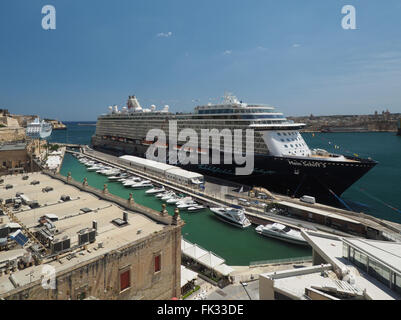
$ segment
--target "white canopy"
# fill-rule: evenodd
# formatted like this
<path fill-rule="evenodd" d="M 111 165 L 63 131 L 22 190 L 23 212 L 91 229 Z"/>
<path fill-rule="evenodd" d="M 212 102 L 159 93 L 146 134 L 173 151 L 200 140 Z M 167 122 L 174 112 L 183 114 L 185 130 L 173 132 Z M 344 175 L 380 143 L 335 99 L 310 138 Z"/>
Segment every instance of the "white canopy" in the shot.
<path fill-rule="evenodd" d="M 229 275 L 234 270 L 230 267 L 224 264 L 225 260 L 212 252 L 206 250 L 202 248 L 196 244 L 192 244 L 192 243 L 182 238 L 181 241 L 181 250 L 183 254 L 193 259 L 199 263 L 211 269 L 212 269 L 225 276 Z"/>
<path fill-rule="evenodd" d="M 205 255 L 209 253 L 208 252 L 197 245 L 195 244 L 187 248 L 183 251 L 184 254 L 198 261 L 199 259 L 200 258 Z"/>
<path fill-rule="evenodd" d="M 197 278 L 198 276 L 199 275 L 195 272 L 183 266 L 181 266 L 181 288 L 189 282 Z"/>
<path fill-rule="evenodd" d="M 211 267 L 209 268 L 214 268 L 220 265 L 225 262 L 225 260 L 215 255 L 211 252 L 208 252 L 208 253 L 199 258 L 198 261 L 206 266 Z"/>

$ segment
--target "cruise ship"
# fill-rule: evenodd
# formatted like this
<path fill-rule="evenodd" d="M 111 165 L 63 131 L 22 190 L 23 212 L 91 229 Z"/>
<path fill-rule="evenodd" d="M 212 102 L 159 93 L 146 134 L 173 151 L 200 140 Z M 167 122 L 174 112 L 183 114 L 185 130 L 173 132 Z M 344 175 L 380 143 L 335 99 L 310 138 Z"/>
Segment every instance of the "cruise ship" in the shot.
<path fill-rule="evenodd" d="M 235 174 L 238 166 L 234 160 L 229 164 L 224 160 L 226 154 L 223 139 L 211 139 L 208 149 L 199 148 L 195 150 L 199 158 L 206 153 L 210 159 L 209 164 L 190 164 L 182 165 L 185 169 L 199 172 L 205 175 L 232 181 L 244 186 L 256 186 L 289 196 L 300 197 L 304 195 L 314 196 L 318 202 L 342 205 L 341 194 L 377 164 L 373 159 L 330 153 L 322 149 L 310 149 L 299 131 L 306 125 L 288 120 L 272 106 L 261 104 L 249 104 L 241 101 L 231 94 L 226 94 L 222 103 L 196 106 L 193 113 L 172 113 L 166 105 L 159 111 L 154 105 L 143 109 L 135 96 L 129 96 L 127 104 L 119 110 L 118 106 L 110 106 L 108 112 L 99 116 L 95 133 L 92 138 L 92 146 L 97 150 L 118 155 L 133 155 L 145 157 L 146 152 L 150 145 L 158 143 L 156 138 L 153 142 L 145 140 L 150 129 L 162 129 L 167 136 L 165 144 L 158 146 L 162 148 L 173 148 L 178 151 L 187 141 L 177 141 L 175 146 L 169 145 L 169 123 L 176 120 L 178 132 L 186 128 L 193 129 L 201 137 L 201 129 L 233 130 L 238 129 L 253 129 L 254 135 L 253 162 L 253 171 L 246 175 Z M 236 152 L 242 153 L 246 150 L 247 138 L 246 133 L 242 138 L 242 149 L 233 149 L 228 156 L 234 158 Z M 220 153 L 220 163 L 212 164 L 211 158 L 214 150 Z"/>
<path fill-rule="evenodd" d="M 52 132 L 52 125 L 49 123 L 43 120 L 42 119 L 41 123 L 39 118 L 35 118 L 35 120 L 27 125 L 26 131 L 26 135 L 30 137 L 35 139 L 42 138 L 46 138 L 50 136 Z"/>

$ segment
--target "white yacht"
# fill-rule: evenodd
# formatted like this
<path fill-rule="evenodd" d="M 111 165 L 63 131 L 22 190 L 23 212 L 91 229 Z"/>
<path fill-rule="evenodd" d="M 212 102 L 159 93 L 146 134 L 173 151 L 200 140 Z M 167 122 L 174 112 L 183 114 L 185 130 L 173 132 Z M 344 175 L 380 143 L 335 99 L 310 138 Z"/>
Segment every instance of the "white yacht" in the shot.
<path fill-rule="evenodd" d="M 216 216 L 218 218 L 232 225 L 243 228 L 249 227 L 251 225 L 250 221 L 246 218 L 245 213 L 246 212 L 242 209 L 223 207 L 218 207 L 216 208 L 210 208 L 210 209 Z"/>
<path fill-rule="evenodd" d="M 176 202 L 177 209 L 186 209 L 190 207 L 196 206 L 198 204 L 191 198 L 193 197 L 186 197 Z"/>
<path fill-rule="evenodd" d="M 264 225 L 260 225 L 256 228 L 256 232 L 264 236 L 274 238 L 295 244 L 308 245 L 307 241 L 302 237 L 301 232 L 279 223 L 274 223 L 272 224 Z"/>
<path fill-rule="evenodd" d="M 186 210 L 191 207 L 194 207 L 198 205 L 199 204 L 193 201 L 191 202 L 185 203 L 177 205 L 176 205 L 178 209 L 182 210 Z"/>
<path fill-rule="evenodd" d="M 173 192 L 170 192 L 166 193 L 163 197 L 162 195 L 161 200 L 166 201 L 170 199 L 171 198 L 176 197 L 176 194 Z"/>
<path fill-rule="evenodd" d="M 156 198 L 160 198 L 161 199 L 166 196 L 169 195 L 173 194 L 174 192 L 170 190 L 171 191 L 166 191 L 155 195 Z"/>
<path fill-rule="evenodd" d="M 120 179 L 126 178 L 129 175 L 126 173 L 118 173 L 114 175 L 108 177 L 108 180 L 112 181 L 116 181 Z"/>
<path fill-rule="evenodd" d="M 104 166 L 100 164 L 94 164 L 94 165 L 87 168 L 87 171 L 96 171 L 104 169 Z"/>
<path fill-rule="evenodd" d="M 162 187 L 155 187 L 146 191 L 145 193 L 150 195 L 164 192 L 165 190 L 164 186 L 160 186 Z"/>
<path fill-rule="evenodd" d="M 131 185 L 131 188 L 138 189 L 146 188 L 149 187 L 153 187 L 153 185 L 150 180 L 144 180 L 142 181 Z"/>
<path fill-rule="evenodd" d="M 181 199 L 182 201 L 182 197 L 178 196 L 174 196 L 168 199 L 167 200 L 166 202 L 170 204 L 174 204 L 180 201 Z"/>
<path fill-rule="evenodd" d="M 188 210 L 186 211 L 193 212 L 199 211 L 205 209 L 205 206 L 201 205 L 194 205 L 196 206 L 192 206 L 186 209 Z"/>
<path fill-rule="evenodd" d="M 119 169 L 113 168 L 104 172 L 104 175 L 109 176 L 113 176 L 120 173 L 121 171 Z"/>
<path fill-rule="evenodd" d="M 132 177 L 128 179 L 123 182 L 123 184 L 125 187 L 129 187 L 137 183 L 141 182 L 141 179 L 137 177 Z"/>

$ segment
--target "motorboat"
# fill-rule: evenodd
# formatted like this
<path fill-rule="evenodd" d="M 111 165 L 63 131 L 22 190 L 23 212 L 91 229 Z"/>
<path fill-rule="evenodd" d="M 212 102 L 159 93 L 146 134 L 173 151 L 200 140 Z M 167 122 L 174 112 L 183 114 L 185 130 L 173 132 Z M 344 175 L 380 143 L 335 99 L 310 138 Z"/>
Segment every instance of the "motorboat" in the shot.
<path fill-rule="evenodd" d="M 308 245 L 308 242 L 302 237 L 301 232 L 279 223 L 275 223 L 271 224 L 265 225 L 260 225 L 255 229 L 257 233 L 267 237 L 270 237 L 296 244 L 304 245 Z"/>
<path fill-rule="evenodd" d="M 160 186 L 162 187 L 155 187 L 146 191 L 145 193 L 149 195 L 156 194 L 160 193 L 165 191 L 165 190 L 164 186 Z"/>
<path fill-rule="evenodd" d="M 141 179 L 137 177 L 133 177 L 131 178 L 130 178 L 123 182 L 123 184 L 125 187 L 129 187 L 140 182 L 141 182 L 142 179 Z"/>
<path fill-rule="evenodd" d="M 115 168 L 113 168 L 104 172 L 104 175 L 109 176 L 113 176 L 120 173 L 120 170 Z"/>
<path fill-rule="evenodd" d="M 215 208 L 211 208 L 210 210 L 214 213 L 216 217 L 223 221 L 235 226 L 243 228 L 249 227 L 251 225 L 250 221 L 246 218 L 245 213 L 243 209 L 227 207 L 217 207 Z"/>
<path fill-rule="evenodd" d="M 187 209 L 191 207 L 197 206 L 199 204 L 193 201 L 191 202 L 182 203 L 178 205 L 176 203 L 177 208 L 183 210 Z"/>
<path fill-rule="evenodd" d="M 156 194 L 155 196 L 156 198 L 160 198 L 160 199 L 164 197 L 165 196 L 170 195 L 168 194 L 173 194 L 174 192 L 170 190 L 171 191 L 166 191 L 162 193 Z"/>
<path fill-rule="evenodd" d="M 174 192 L 170 192 L 168 193 L 162 197 L 161 196 L 161 200 L 166 201 L 170 199 L 171 198 L 176 197 L 176 194 Z"/>
<path fill-rule="evenodd" d="M 92 166 L 87 168 L 88 171 L 95 171 L 104 169 L 104 166 L 100 164 L 96 164 Z"/>
<path fill-rule="evenodd" d="M 182 197 L 175 195 L 177 196 L 173 196 L 168 199 L 167 200 L 166 202 L 170 204 L 174 204 L 180 201 L 181 199 L 182 201 Z"/>
<path fill-rule="evenodd" d="M 131 184 L 131 188 L 138 189 L 150 187 L 153 187 L 153 185 L 150 180 L 143 180 L 143 181 L 136 183 L 132 185 Z"/>
<path fill-rule="evenodd" d="M 185 197 L 184 199 L 180 200 L 176 203 L 177 208 L 180 209 L 186 209 L 190 207 L 192 207 L 198 205 L 192 198 L 193 197 Z"/>
<path fill-rule="evenodd" d="M 105 174 L 103 173 L 111 169 L 111 167 L 109 167 L 105 166 L 105 167 L 102 168 L 104 169 L 97 170 L 96 173 L 103 174 Z"/>
<path fill-rule="evenodd" d="M 188 208 L 187 209 L 188 212 L 194 212 L 202 210 L 206 208 L 205 206 L 201 205 L 194 205 L 196 206 L 192 206 Z"/>
<path fill-rule="evenodd" d="M 110 176 L 108 176 L 108 180 L 112 181 L 116 181 L 120 179 L 122 179 L 128 176 L 128 174 L 126 173 L 117 173 L 117 174 Z"/>
<path fill-rule="evenodd" d="M 187 197 L 181 198 L 177 203 L 177 205 L 179 205 L 187 203 L 191 203 L 192 202 L 193 204 L 194 200 L 192 199 L 193 198 L 189 196 Z"/>

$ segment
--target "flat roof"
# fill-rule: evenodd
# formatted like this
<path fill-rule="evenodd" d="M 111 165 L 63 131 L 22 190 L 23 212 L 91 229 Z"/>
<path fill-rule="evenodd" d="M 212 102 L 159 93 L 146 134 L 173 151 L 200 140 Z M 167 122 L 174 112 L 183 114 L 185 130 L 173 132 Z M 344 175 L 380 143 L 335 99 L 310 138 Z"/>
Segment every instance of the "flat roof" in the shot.
<path fill-rule="evenodd" d="M 344 242 L 356 248 L 382 263 L 397 272 L 401 275 L 401 243 L 397 242 L 381 241 L 365 239 L 343 239 Z"/>
<path fill-rule="evenodd" d="M 2 197 L 7 198 L 14 197 L 16 192 L 23 192 L 31 198 L 38 201 L 41 207 L 32 210 L 27 206 L 22 206 L 22 211 L 14 211 L 18 219 L 26 226 L 33 231 L 40 217 L 47 214 L 57 216 L 60 220 L 52 222 L 60 232 L 54 237 L 59 240 L 65 236 L 70 236 L 72 247 L 76 245 L 78 240 L 77 232 L 85 228 L 91 228 L 94 219 L 97 223 L 97 230 L 96 242 L 87 245 L 89 251 L 82 251 L 69 261 L 66 257 L 60 259 L 62 264 L 56 261 L 48 263 L 56 268 L 56 272 L 66 270 L 81 262 L 87 261 L 145 237 L 155 232 L 163 230 L 166 226 L 158 223 L 143 215 L 120 207 L 114 203 L 102 200 L 88 192 L 83 192 L 74 187 L 40 173 L 29 174 L 29 180 L 22 180 L 23 175 L 3 176 L 6 183 L 14 184 L 14 189 L 2 190 Z M 39 279 L 42 274 L 42 266 L 40 265 L 16 271 L 13 276 L 20 286 Z M 20 256 L 26 251 L 18 246 L 18 250 L 0 251 L 0 261 L 8 260 L 10 256 Z M 15 288 L 7 276 L 0 278 L 0 294 L 4 293 Z M 123 217 L 123 212 L 128 212 L 128 225 L 119 227 L 110 222 L 114 219 Z M 55 189 L 50 192 L 41 192 L 43 185 L 51 186 Z M 71 201 L 64 202 L 59 199 L 64 194 L 71 195 Z M 91 208 L 92 212 L 84 213 L 80 210 L 85 207 Z M 40 185 L 30 185 L 31 180 L 40 180 Z M 98 248 L 99 242 L 103 242 L 103 248 Z"/>
<path fill-rule="evenodd" d="M 176 166 L 174 169 L 170 169 L 165 173 L 174 174 L 172 175 L 177 175 L 190 179 L 203 177 L 203 175 L 195 172 L 189 171 L 180 168 L 176 168 Z"/>
<path fill-rule="evenodd" d="M 355 283 L 361 290 L 366 289 L 367 294 L 374 300 L 392 300 L 394 299 L 401 300 L 401 296 L 365 272 L 359 269 L 351 262 L 347 259 L 343 257 L 342 248 L 343 250 L 343 241 L 349 241 L 350 239 L 359 240 L 359 238 L 347 238 L 324 234 L 320 232 L 301 230 L 302 234 L 312 248 L 318 252 L 325 260 L 341 270 L 348 269 L 355 278 Z"/>
<path fill-rule="evenodd" d="M 314 213 L 328 217 L 349 222 L 356 224 L 360 224 L 361 223 L 357 221 L 343 216 L 338 214 L 327 211 L 320 209 L 307 206 L 303 206 L 303 205 L 285 201 L 281 201 L 277 203 L 287 206 L 295 208 L 301 210 L 310 212 Z"/>
<path fill-rule="evenodd" d="M 321 275 L 321 266 L 312 266 L 299 269 L 293 269 L 274 272 L 263 274 L 260 276 L 269 278 L 274 279 L 274 288 L 283 291 L 292 295 L 302 300 L 306 300 L 305 293 L 305 289 L 311 286 L 324 286 L 328 283 L 328 279 Z"/>
<path fill-rule="evenodd" d="M 0 151 L 9 151 L 24 150 L 26 147 L 26 143 L 16 143 L 14 144 L 0 144 Z"/>

